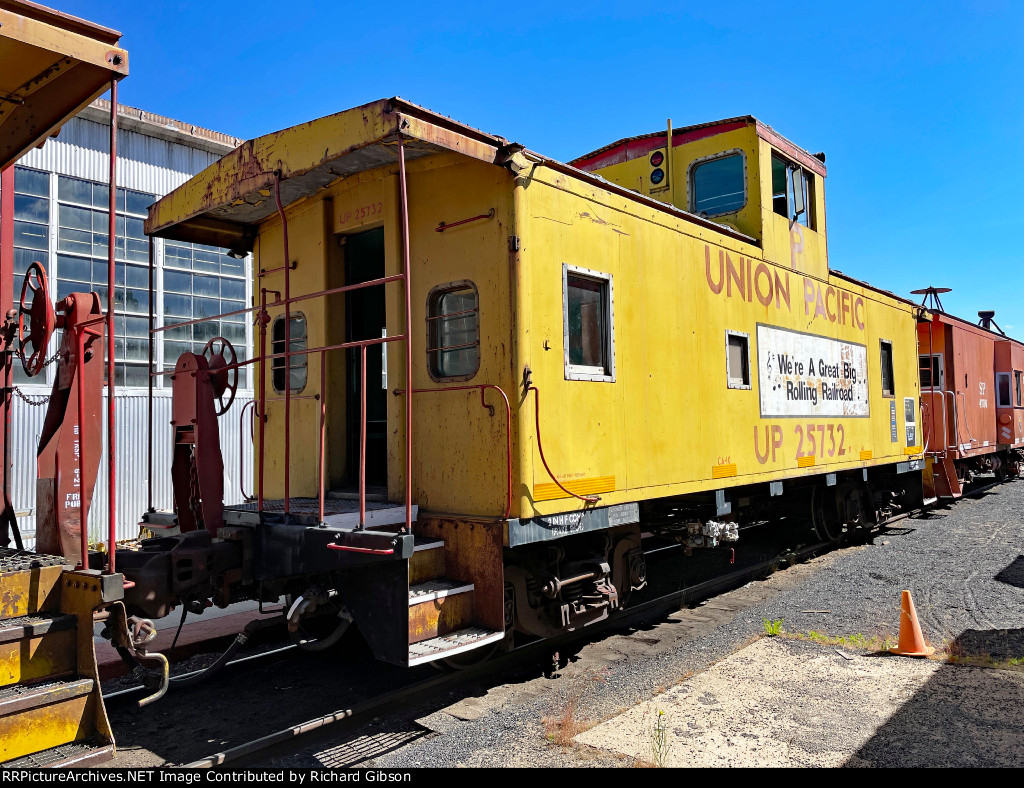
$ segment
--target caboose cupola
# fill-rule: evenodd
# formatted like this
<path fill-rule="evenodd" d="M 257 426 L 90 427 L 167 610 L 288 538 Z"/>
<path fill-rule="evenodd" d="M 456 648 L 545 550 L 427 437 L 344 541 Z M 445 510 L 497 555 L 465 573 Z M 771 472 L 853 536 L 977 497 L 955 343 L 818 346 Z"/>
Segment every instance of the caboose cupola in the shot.
<path fill-rule="evenodd" d="M 674 129 L 670 120 L 666 130 L 624 139 L 574 160 L 572 165 L 618 184 L 734 229 L 754 239 L 763 249 L 764 257 L 820 279 L 827 277 L 827 258 L 824 198 L 825 155 L 808 153 L 753 117 L 748 116 Z"/>

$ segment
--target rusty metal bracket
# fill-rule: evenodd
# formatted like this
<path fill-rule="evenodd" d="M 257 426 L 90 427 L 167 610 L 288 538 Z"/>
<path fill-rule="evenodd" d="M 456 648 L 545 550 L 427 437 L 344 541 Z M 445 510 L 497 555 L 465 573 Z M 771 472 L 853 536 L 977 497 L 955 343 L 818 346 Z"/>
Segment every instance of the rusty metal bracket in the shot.
<path fill-rule="evenodd" d="M 438 226 L 435 228 L 435 232 L 441 233 L 448 229 L 475 221 L 494 218 L 495 214 L 495 209 L 491 208 L 487 213 L 450 223 L 440 222 Z"/>

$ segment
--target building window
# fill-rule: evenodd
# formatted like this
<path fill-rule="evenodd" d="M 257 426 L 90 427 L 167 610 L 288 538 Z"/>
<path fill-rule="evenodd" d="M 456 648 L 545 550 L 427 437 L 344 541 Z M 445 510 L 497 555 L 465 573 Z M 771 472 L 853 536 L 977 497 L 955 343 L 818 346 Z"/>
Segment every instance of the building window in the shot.
<path fill-rule="evenodd" d="M 741 332 L 726 331 L 726 341 L 727 378 L 728 388 L 747 390 L 751 388 L 750 379 L 749 350 L 749 335 Z"/>
<path fill-rule="evenodd" d="M 148 355 L 147 337 L 149 305 L 148 272 L 148 241 L 142 226 L 149 206 L 155 199 L 155 195 L 120 188 L 116 190 L 114 306 L 115 310 L 115 384 L 119 386 L 146 386 Z M 65 176 L 57 176 L 57 253 L 54 297 L 58 301 L 75 292 L 97 292 L 106 308 L 108 267 L 107 258 L 109 189 L 108 185 Z"/>
<path fill-rule="evenodd" d="M 228 255 L 226 249 L 170 240 L 164 242 L 163 288 L 164 292 L 164 324 L 170 327 L 164 332 L 166 368 L 172 368 L 180 354 L 186 352 L 200 352 L 212 337 L 222 336 L 232 343 L 239 361 L 247 359 L 246 314 L 239 314 L 189 325 L 176 324 L 242 310 L 246 305 L 245 261 Z M 247 380 L 244 366 L 241 370 L 240 382 Z"/>
<path fill-rule="evenodd" d="M 104 311 L 107 303 L 107 247 L 109 188 L 106 184 L 18 166 L 15 170 L 14 283 L 15 299 L 20 295 L 23 275 L 31 263 L 38 261 L 47 269 L 51 297 L 56 302 L 74 292 L 98 292 Z M 249 356 L 248 325 L 244 314 L 189 326 L 174 324 L 246 308 L 248 260 L 231 258 L 224 249 L 171 241 L 155 242 L 154 292 L 156 325 L 171 328 L 155 335 L 154 358 L 160 359 L 162 346 L 164 369 L 172 369 L 182 352 L 200 352 L 212 336 L 224 336 L 233 344 L 240 361 Z M 149 240 L 144 234 L 143 223 L 155 195 L 118 187 L 115 198 L 115 385 L 144 387 L 148 384 Z M 45 384 L 53 373 L 27 378 L 18 363 L 14 371 L 16 383 Z M 249 387 L 247 368 L 240 368 L 240 386 Z M 167 287 L 163 312 L 160 301 L 164 283 Z M 158 376 L 153 384 L 163 386 L 163 378 Z"/>
<path fill-rule="evenodd" d="M 1008 408 L 1013 406 L 1013 402 L 1011 398 L 1011 386 L 1010 373 L 996 373 L 997 400 L 997 407 L 1004 408 Z"/>
<path fill-rule="evenodd" d="M 614 305 L 612 275 L 563 264 L 563 318 L 565 379 L 614 382 Z"/>
<path fill-rule="evenodd" d="M 301 392 L 306 385 L 308 368 L 308 354 L 302 353 L 290 357 L 290 388 L 293 393 Z M 307 348 L 307 326 L 305 316 L 301 313 L 291 313 L 290 338 L 291 352 L 302 351 Z M 280 315 L 274 320 L 272 328 L 272 352 L 275 356 L 285 352 L 285 327 L 284 316 Z M 285 392 L 285 357 L 275 357 L 272 361 L 272 382 L 274 390 L 278 392 Z"/>
<path fill-rule="evenodd" d="M 775 213 L 811 229 L 815 229 L 814 212 L 814 179 L 812 173 L 773 154 L 771 158 L 772 170 L 773 209 Z"/>
<path fill-rule="evenodd" d="M 479 315 L 478 294 L 475 286 L 469 281 L 434 288 L 428 297 L 427 312 L 427 328 L 428 368 L 433 379 L 448 378 L 468 379 L 475 375 L 479 367 Z"/>
<path fill-rule="evenodd" d="M 737 150 L 698 160 L 691 165 L 690 176 L 690 193 L 691 211 L 703 216 L 714 217 L 736 212 L 746 204 L 746 190 L 745 161 L 743 153 Z"/>
<path fill-rule="evenodd" d="M 48 173 L 16 166 L 14 182 L 13 251 L 13 292 L 16 306 L 20 298 L 24 275 L 31 263 L 40 262 L 50 278 L 53 273 L 48 253 L 49 245 L 48 236 L 50 216 L 49 181 Z M 26 375 L 20 362 L 13 364 L 15 383 L 45 383 L 44 377 L 31 378 Z M 48 286 L 53 287 L 52 278 Z"/>
<path fill-rule="evenodd" d="M 893 362 L 892 345 L 891 341 L 884 340 L 880 340 L 881 372 L 882 394 L 885 397 L 894 397 L 894 381 Z"/>

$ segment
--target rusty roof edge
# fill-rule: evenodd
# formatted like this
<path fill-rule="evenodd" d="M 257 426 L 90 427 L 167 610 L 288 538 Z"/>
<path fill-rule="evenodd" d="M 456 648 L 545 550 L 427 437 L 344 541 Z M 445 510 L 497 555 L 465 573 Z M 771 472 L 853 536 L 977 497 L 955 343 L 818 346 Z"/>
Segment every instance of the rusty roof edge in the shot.
<path fill-rule="evenodd" d="M 754 118 L 758 136 L 796 159 L 803 165 L 823 178 L 827 177 L 827 171 L 823 161 L 779 133 L 770 126 Z"/>
<path fill-rule="evenodd" d="M 619 146 L 640 140 L 666 136 L 667 128 L 658 131 L 641 134 L 623 138 L 594 150 L 570 159 L 570 163 L 580 161 L 591 158 Z M 675 128 L 673 128 L 673 137 L 700 129 L 738 122 L 757 123 L 757 119 L 750 115 L 746 115 Z"/>
<path fill-rule="evenodd" d="M 117 45 L 122 36 L 121 32 L 76 16 L 63 12 L 26 0 L 0 0 L 0 8 L 32 20 L 88 37 L 109 45 Z"/>
<path fill-rule="evenodd" d="M 929 309 L 925 310 L 930 314 L 940 316 L 961 324 L 966 328 L 972 329 L 979 332 L 992 335 L 996 341 L 1007 341 L 1024 346 L 1024 341 L 1017 339 L 1006 334 L 995 331 L 991 329 L 986 329 L 977 323 L 965 318 L 940 310 Z"/>
<path fill-rule="evenodd" d="M 418 118 L 479 141 L 503 147 L 512 143 L 506 138 L 485 132 L 431 110 L 415 104 L 396 96 L 385 100 L 390 106 L 392 112 L 409 114 Z"/>
<path fill-rule="evenodd" d="M 395 120 L 395 127 L 386 131 L 381 137 L 368 140 L 339 151 L 318 164 L 322 164 L 387 138 L 397 132 L 400 116 L 388 110 L 388 100 L 378 100 L 267 134 L 245 141 L 171 192 L 150 206 L 144 229 L 145 234 L 161 237 L 172 237 L 169 233 L 173 227 L 187 223 L 237 199 L 243 197 L 255 189 L 269 187 L 273 182 L 274 169 L 256 169 L 260 163 L 252 158 L 252 151 L 258 141 L 351 111 L 364 110 L 379 104 L 384 111 L 381 116 L 391 115 Z M 240 174 L 234 185 L 244 182 L 244 186 L 229 190 L 225 201 L 217 205 L 201 203 L 187 216 L 158 225 L 153 220 L 164 202 L 173 199 L 197 179 L 203 178 L 211 182 L 219 177 L 218 173 L 231 167 L 237 169 Z M 281 182 L 301 176 L 315 168 L 311 167 L 292 170 L 281 174 Z M 248 225 L 244 222 L 236 222 L 241 229 Z"/>
<path fill-rule="evenodd" d="M 613 183 L 598 175 L 586 172 L 570 165 L 529 150 L 500 136 L 487 133 L 395 96 L 341 111 L 363 110 L 377 105 L 382 107 L 384 116 L 390 115 L 396 119 L 396 125 L 379 139 L 375 139 L 337 153 L 336 158 L 386 138 L 401 130 L 402 116 L 408 116 L 421 122 L 431 124 L 495 148 L 496 154 L 502 149 L 519 148 L 545 165 L 599 188 L 739 241 L 760 247 L 758 240 L 729 227 L 698 216 L 675 206 Z M 145 229 L 147 234 L 166 237 L 173 227 L 189 222 L 219 206 L 205 205 L 186 217 L 170 223 L 157 225 L 151 220 L 162 200 L 151 206 Z M 240 165 L 245 152 L 258 140 L 271 135 L 264 135 L 245 142 L 195 177 L 199 177 L 210 169 L 230 167 L 233 161 Z M 287 172 L 282 181 L 303 175 L 306 169 Z M 321 118 L 291 127 L 292 129 L 318 122 Z M 430 141 L 443 145 L 443 137 Z M 239 222 L 239 228 L 246 224 Z"/>
<path fill-rule="evenodd" d="M 827 173 L 823 162 L 808 151 L 790 140 L 770 126 L 751 115 L 746 115 L 675 128 L 673 128 L 673 138 L 697 130 L 741 122 L 753 124 L 759 136 L 799 160 L 803 165 L 825 178 Z M 618 140 L 602 147 L 571 159 L 570 162 L 581 162 L 623 145 L 640 140 L 662 137 L 667 133 L 665 129 Z"/>

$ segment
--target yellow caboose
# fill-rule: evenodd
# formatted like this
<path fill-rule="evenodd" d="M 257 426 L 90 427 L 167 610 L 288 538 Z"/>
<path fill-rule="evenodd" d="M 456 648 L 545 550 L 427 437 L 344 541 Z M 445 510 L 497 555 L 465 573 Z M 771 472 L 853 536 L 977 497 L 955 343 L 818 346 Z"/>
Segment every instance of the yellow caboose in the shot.
<path fill-rule="evenodd" d="M 211 584 L 225 593 L 310 598 L 356 621 L 380 658 L 404 665 L 436 660 L 525 633 L 547 637 L 605 617 L 646 581 L 640 533 L 674 536 L 689 549 L 734 541 L 743 525 L 781 511 L 802 513 L 828 541 L 920 501 L 921 475 L 915 304 L 827 269 L 823 155 L 811 156 L 754 118 L 744 117 L 622 140 L 567 165 L 393 97 L 252 140 L 152 206 L 147 233 L 255 254 L 257 426 L 256 501 L 224 510 L 225 534 L 249 568 Z M 151 588 L 145 592 L 176 605 L 182 588 Z"/>

